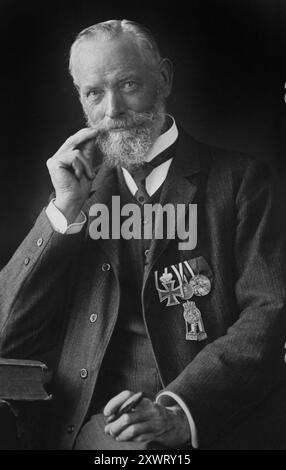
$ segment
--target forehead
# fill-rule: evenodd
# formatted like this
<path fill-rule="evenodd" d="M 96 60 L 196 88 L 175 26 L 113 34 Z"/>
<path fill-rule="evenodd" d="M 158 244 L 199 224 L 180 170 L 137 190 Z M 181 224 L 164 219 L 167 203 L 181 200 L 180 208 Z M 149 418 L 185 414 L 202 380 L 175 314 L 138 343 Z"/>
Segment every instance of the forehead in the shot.
<path fill-rule="evenodd" d="M 139 47 L 132 35 L 126 33 L 111 39 L 100 38 L 84 40 L 76 46 L 73 57 L 73 71 L 76 81 L 80 86 L 84 85 L 87 81 L 94 80 L 104 80 L 120 78 L 120 75 L 136 74 L 140 75 L 148 73 L 149 68 Z"/>

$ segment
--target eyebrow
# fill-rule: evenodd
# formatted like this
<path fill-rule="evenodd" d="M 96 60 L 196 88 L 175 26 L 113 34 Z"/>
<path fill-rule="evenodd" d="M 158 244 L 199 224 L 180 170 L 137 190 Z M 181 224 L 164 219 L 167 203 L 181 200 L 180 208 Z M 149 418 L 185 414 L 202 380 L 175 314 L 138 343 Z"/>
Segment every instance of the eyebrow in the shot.
<path fill-rule="evenodd" d="M 140 75 L 133 72 L 128 72 L 130 73 L 124 73 L 122 74 L 122 78 L 119 77 L 119 80 L 124 80 L 132 78 L 140 79 Z"/>
<path fill-rule="evenodd" d="M 124 76 L 117 81 L 121 82 L 124 81 L 133 80 L 142 82 L 142 80 L 141 76 L 133 74 L 129 74 L 125 76 Z"/>

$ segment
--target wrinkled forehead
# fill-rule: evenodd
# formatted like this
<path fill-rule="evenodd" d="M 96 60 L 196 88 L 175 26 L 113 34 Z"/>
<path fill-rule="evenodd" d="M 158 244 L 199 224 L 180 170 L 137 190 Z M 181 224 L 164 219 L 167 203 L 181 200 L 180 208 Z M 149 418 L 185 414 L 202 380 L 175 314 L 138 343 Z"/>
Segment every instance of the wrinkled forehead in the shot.
<path fill-rule="evenodd" d="M 72 56 L 72 68 L 74 79 L 79 85 L 82 81 L 91 76 L 100 77 L 104 77 L 115 74 L 129 73 L 145 74 L 150 70 L 150 66 L 147 61 L 140 46 L 135 39 L 130 33 L 124 33 L 114 38 L 94 38 L 84 39 L 78 44 L 77 44 Z"/>

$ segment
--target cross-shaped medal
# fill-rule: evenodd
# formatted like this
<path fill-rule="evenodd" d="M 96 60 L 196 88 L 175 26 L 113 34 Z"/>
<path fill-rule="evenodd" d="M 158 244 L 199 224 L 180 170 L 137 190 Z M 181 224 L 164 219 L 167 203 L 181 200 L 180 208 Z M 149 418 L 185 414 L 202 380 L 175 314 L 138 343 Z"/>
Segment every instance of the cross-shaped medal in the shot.
<path fill-rule="evenodd" d="M 176 305 L 180 303 L 176 297 L 180 297 L 184 298 L 184 294 L 182 285 L 180 284 L 175 289 L 174 285 L 176 281 L 172 279 L 172 274 L 168 273 L 165 273 L 160 279 L 165 289 L 160 289 L 158 285 L 157 287 L 156 285 L 159 297 L 161 303 L 162 302 L 167 299 L 167 303 L 166 306 L 171 306 Z"/>

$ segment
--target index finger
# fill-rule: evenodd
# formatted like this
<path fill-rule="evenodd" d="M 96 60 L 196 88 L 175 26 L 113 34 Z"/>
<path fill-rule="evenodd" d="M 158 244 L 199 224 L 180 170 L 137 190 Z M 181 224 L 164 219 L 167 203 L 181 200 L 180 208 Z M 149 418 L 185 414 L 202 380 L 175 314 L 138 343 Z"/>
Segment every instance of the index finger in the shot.
<path fill-rule="evenodd" d="M 74 149 L 79 145 L 84 142 L 95 137 L 96 136 L 98 132 L 96 129 L 92 128 L 84 128 L 78 131 L 78 132 L 67 139 L 61 147 L 60 150 L 70 150 Z"/>
<path fill-rule="evenodd" d="M 133 392 L 126 390 L 113 397 L 108 403 L 107 403 L 103 411 L 104 415 L 107 416 L 114 414 L 115 414 L 123 403 L 134 394 Z"/>

